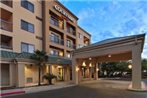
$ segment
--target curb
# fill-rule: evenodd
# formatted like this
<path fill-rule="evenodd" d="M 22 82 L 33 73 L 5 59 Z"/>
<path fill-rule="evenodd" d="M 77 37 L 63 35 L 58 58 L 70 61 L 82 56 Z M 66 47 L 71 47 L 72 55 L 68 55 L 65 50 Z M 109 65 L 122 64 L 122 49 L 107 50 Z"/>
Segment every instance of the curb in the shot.
<path fill-rule="evenodd" d="M 14 92 L 1 93 L 0 95 L 1 97 L 13 95 L 25 94 L 25 91 L 16 91 Z"/>
<path fill-rule="evenodd" d="M 42 88 L 40 90 L 35 88 L 36 87 L 32 88 L 31 87 L 29 88 L 24 88 L 21 90 L 19 90 L 17 91 L 18 90 L 14 91 L 4 92 L 3 94 L 1 91 L 0 97 L 12 96 L 16 95 L 25 94 L 35 93 L 45 91 L 53 90 L 65 88 L 70 87 L 77 86 L 75 85 L 65 85 L 67 86 L 63 85 L 65 86 L 52 87 L 50 88 L 46 87 L 48 88 L 43 88 L 39 87 Z"/>

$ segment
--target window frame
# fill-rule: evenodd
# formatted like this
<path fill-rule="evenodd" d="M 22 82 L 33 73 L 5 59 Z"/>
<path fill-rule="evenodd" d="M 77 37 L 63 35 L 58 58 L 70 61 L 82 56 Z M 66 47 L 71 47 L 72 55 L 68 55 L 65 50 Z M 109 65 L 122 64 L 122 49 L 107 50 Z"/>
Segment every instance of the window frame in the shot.
<path fill-rule="evenodd" d="M 34 44 L 24 43 L 26 42 L 21 42 L 21 52 L 34 53 L 35 49 L 35 45 Z M 23 48 L 22 47 L 23 44 L 27 46 L 27 51 L 22 51 Z M 34 47 L 34 51 L 32 52 L 29 51 L 29 46 L 33 46 Z"/>
<path fill-rule="evenodd" d="M 35 6 L 34 5 L 34 4 L 26 0 L 21 0 L 21 7 L 22 7 L 28 10 L 33 13 L 34 13 Z M 32 7 L 32 8 L 29 6 L 30 4 Z"/>
<path fill-rule="evenodd" d="M 21 20 L 21 29 L 27 31 L 31 33 L 34 33 L 35 31 L 35 29 L 34 24 L 28 22 L 22 19 Z M 34 28 L 32 30 L 28 28 L 30 27 L 28 26 L 32 26 Z M 26 27 L 24 25 L 25 23 Z"/>

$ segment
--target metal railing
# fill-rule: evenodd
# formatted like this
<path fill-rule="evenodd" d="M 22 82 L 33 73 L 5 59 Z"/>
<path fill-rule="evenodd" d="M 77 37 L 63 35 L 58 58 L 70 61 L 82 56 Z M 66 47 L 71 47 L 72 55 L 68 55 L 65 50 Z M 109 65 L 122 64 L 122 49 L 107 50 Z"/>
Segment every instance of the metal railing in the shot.
<path fill-rule="evenodd" d="M 12 27 L 13 29 L 13 25 L 12 22 L 9 22 L 5 20 L 1 19 L 0 20 L 1 25 L 0 23 L 0 29 L 7 30 L 7 31 L 11 31 L 12 32 L 13 31 Z"/>
<path fill-rule="evenodd" d="M 3 45 L 0 45 L 0 48 L 7 49 L 12 49 L 12 46 L 5 45 L 1 44 Z"/>
<path fill-rule="evenodd" d="M 76 49 L 76 45 L 72 44 L 67 44 L 68 49 L 69 48 Z"/>
<path fill-rule="evenodd" d="M 58 21 L 58 20 L 51 17 L 50 19 L 50 23 L 55 26 L 61 29 L 63 29 L 63 24 L 60 25 L 60 21 Z"/>
<path fill-rule="evenodd" d="M 57 44 L 64 45 L 64 40 L 62 39 L 57 38 L 51 35 L 50 36 L 50 41 Z"/>
<path fill-rule="evenodd" d="M 76 35 L 76 31 L 70 31 L 67 27 L 67 32 L 75 36 Z"/>
<path fill-rule="evenodd" d="M 12 1 L 10 0 L 1 0 L 0 2 L 10 7 L 12 7 Z"/>

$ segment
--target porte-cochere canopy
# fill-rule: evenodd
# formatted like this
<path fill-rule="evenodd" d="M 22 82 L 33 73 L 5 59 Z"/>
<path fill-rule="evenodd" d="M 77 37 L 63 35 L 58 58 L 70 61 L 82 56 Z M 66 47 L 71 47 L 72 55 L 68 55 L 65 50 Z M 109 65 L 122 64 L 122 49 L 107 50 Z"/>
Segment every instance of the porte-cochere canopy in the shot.
<path fill-rule="evenodd" d="M 142 90 L 147 89 L 146 87 L 142 85 L 141 78 L 141 54 L 143 50 L 145 38 L 145 34 L 138 34 L 140 35 L 135 35 L 123 37 L 113 38 L 98 42 L 82 48 L 73 51 L 72 68 L 73 66 L 73 78 L 75 83 L 78 84 L 80 81 L 81 83 L 81 76 L 80 67 L 82 64 L 82 62 L 86 61 L 88 65 L 88 63 L 92 63 L 95 67 L 95 79 L 97 79 L 98 78 L 97 71 L 98 64 L 102 62 L 110 62 L 132 60 L 132 82 L 130 87 L 129 85 L 129 89 L 136 90 Z"/>

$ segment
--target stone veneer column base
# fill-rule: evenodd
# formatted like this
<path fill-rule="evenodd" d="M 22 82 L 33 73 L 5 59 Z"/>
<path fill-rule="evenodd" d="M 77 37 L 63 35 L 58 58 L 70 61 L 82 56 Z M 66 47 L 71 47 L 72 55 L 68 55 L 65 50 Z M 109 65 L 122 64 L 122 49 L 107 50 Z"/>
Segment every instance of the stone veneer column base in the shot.
<path fill-rule="evenodd" d="M 147 92 L 147 86 L 142 80 L 141 85 L 141 89 L 138 89 L 132 88 L 132 83 L 129 85 L 128 90 L 132 91 L 143 92 Z"/>

